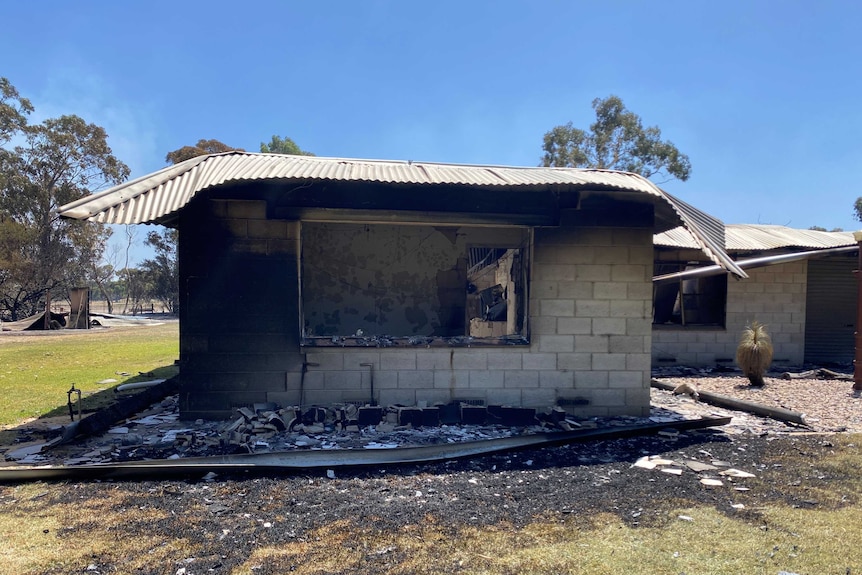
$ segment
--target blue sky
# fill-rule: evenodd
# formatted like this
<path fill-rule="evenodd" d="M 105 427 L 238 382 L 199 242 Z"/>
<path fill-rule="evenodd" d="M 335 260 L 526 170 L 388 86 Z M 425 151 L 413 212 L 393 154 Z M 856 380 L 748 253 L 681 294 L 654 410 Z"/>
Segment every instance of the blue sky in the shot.
<path fill-rule="evenodd" d="M 670 192 L 729 223 L 772 223 L 804 228 L 814 225 L 858 229 L 851 206 L 862 190 L 848 179 L 862 162 L 862 73 L 862 44 L 857 27 L 862 20 L 862 4 L 850 2 L 772 1 L 679 2 L 663 1 L 353 1 L 136 1 L 4 2 L 0 54 L 0 71 L 36 106 L 35 120 L 72 112 L 106 128 L 113 151 L 139 176 L 163 167 L 166 152 L 210 137 L 254 152 L 274 134 L 290 137 L 316 155 L 533 166 L 540 162 L 543 133 L 567 121 L 586 129 L 594 118 L 591 100 L 616 93 L 648 125 L 655 125 L 692 160 L 692 178 L 661 184 Z"/>

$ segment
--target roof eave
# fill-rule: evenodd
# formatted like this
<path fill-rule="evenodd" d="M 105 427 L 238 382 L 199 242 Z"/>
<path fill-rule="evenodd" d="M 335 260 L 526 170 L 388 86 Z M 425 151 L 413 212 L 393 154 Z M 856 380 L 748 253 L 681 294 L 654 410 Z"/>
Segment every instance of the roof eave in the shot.
<path fill-rule="evenodd" d="M 572 190 L 612 190 L 645 193 L 670 208 L 680 223 L 690 230 L 701 251 L 719 266 L 740 277 L 747 277 L 724 250 L 723 223 L 667 193 L 642 176 L 624 172 L 551 168 L 522 168 L 373 160 L 353 160 L 307 156 L 284 156 L 233 151 L 196 157 L 63 206 L 58 211 L 61 217 L 122 224 L 175 222 L 178 213 L 200 191 L 229 182 L 288 179 L 361 181 L 385 184 L 448 185 L 465 185 L 501 189 L 525 189 L 538 186 L 563 186 Z"/>

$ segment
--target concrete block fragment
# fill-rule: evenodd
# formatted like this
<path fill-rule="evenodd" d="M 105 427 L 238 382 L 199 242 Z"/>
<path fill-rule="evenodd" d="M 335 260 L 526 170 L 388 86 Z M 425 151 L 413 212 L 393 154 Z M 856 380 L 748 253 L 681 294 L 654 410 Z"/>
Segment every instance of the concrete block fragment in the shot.
<path fill-rule="evenodd" d="M 421 427 L 423 423 L 423 413 L 422 409 L 414 407 L 403 407 L 398 409 L 398 421 L 399 425 L 410 425 L 413 427 Z"/>
<path fill-rule="evenodd" d="M 509 407 L 503 407 L 501 411 L 502 424 L 509 426 L 527 426 L 537 423 L 536 416 L 536 410 L 533 408 Z"/>
<path fill-rule="evenodd" d="M 479 425 L 484 424 L 487 417 L 487 410 L 485 406 L 477 406 L 462 404 L 460 407 L 461 421 L 463 424 L 470 425 L 470 424 Z"/>
<path fill-rule="evenodd" d="M 422 409 L 422 421 L 421 425 L 427 427 L 436 427 L 440 425 L 440 412 L 439 408 L 435 407 L 426 407 Z"/>
<path fill-rule="evenodd" d="M 360 407 L 358 411 L 358 425 L 361 426 L 378 425 L 381 421 L 383 417 L 383 408 L 378 406 L 367 406 L 363 407 Z"/>
<path fill-rule="evenodd" d="M 451 402 L 446 404 L 438 405 L 440 423 L 444 425 L 450 425 L 460 423 L 460 406 L 453 402 Z"/>
<path fill-rule="evenodd" d="M 285 421 L 276 413 L 272 412 L 266 417 L 267 425 L 278 431 L 285 431 L 286 427 Z"/>
<path fill-rule="evenodd" d="M 303 412 L 302 419 L 303 424 L 324 423 L 326 420 L 327 413 L 325 408 L 321 407 L 312 407 Z"/>

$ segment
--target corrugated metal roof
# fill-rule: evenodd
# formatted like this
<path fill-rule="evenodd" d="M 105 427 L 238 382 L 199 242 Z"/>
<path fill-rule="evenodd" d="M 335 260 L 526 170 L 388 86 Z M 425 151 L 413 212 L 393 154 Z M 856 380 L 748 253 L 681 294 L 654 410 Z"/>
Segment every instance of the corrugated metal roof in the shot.
<path fill-rule="evenodd" d="M 692 232 L 692 240 L 711 260 L 742 277 L 746 275 L 723 250 L 724 239 L 723 224 L 718 220 L 671 196 L 647 179 L 635 174 L 614 171 L 562 168 L 486 166 L 404 161 L 367 160 L 234 152 L 197 157 L 65 205 L 59 209 L 59 216 L 115 224 L 160 223 L 186 205 L 199 191 L 228 182 L 279 179 L 360 181 L 398 184 L 487 186 L 493 188 L 527 189 L 553 185 L 561 185 L 577 189 L 617 190 L 645 193 L 662 200 L 673 209 L 681 223 Z"/>
<path fill-rule="evenodd" d="M 725 250 L 730 251 L 762 251 L 793 247 L 811 249 L 821 249 L 857 245 L 852 232 L 830 232 L 796 229 L 778 225 L 754 224 L 726 224 L 725 229 Z M 681 226 L 654 236 L 654 245 L 682 249 L 699 249 L 695 238 L 688 230 Z"/>
<path fill-rule="evenodd" d="M 442 164 L 421 162 L 365 160 L 234 152 L 200 156 L 60 207 L 60 216 L 117 224 L 150 223 L 183 207 L 198 191 L 232 181 L 276 179 L 310 179 L 429 185 L 460 185 L 514 187 L 534 187 L 548 185 L 570 185 L 584 188 L 597 187 L 642 192 L 661 197 L 665 194 L 651 182 L 635 174 L 602 170 L 579 170 L 560 168 L 528 168 Z"/>

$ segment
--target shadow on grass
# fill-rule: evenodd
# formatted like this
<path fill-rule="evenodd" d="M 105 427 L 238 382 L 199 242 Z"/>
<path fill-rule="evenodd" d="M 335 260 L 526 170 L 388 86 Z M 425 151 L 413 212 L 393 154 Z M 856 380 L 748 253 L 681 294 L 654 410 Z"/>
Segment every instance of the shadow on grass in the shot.
<path fill-rule="evenodd" d="M 179 370 L 175 364 L 156 368 L 150 371 L 127 379 L 101 391 L 83 397 L 81 401 L 81 413 L 84 415 L 101 410 L 114 404 L 119 399 L 138 393 L 142 390 L 134 390 L 120 393 L 114 390 L 121 385 L 158 379 L 168 379 L 178 374 Z M 63 416 L 69 416 L 69 404 L 59 406 L 44 414 L 39 419 Z M 76 395 L 73 395 L 73 409 L 77 418 L 78 407 Z"/>
<path fill-rule="evenodd" d="M 58 435 L 59 431 L 55 426 L 66 425 L 73 421 L 70 415 L 70 406 L 66 403 L 53 408 L 36 419 L 25 422 L 17 426 L 4 430 L 0 430 L 0 448 L 8 447 L 22 443 L 40 440 L 49 440 Z M 116 388 L 122 385 L 159 379 L 170 379 L 179 373 L 179 367 L 173 364 L 159 367 L 117 383 L 100 391 L 83 396 L 80 403 L 80 411 L 82 419 L 90 414 L 107 409 L 115 405 L 120 401 L 143 392 L 146 388 L 117 393 Z M 77 394 L 73 394 L 71 408 L 77 421 L 79 408 Z"/>

